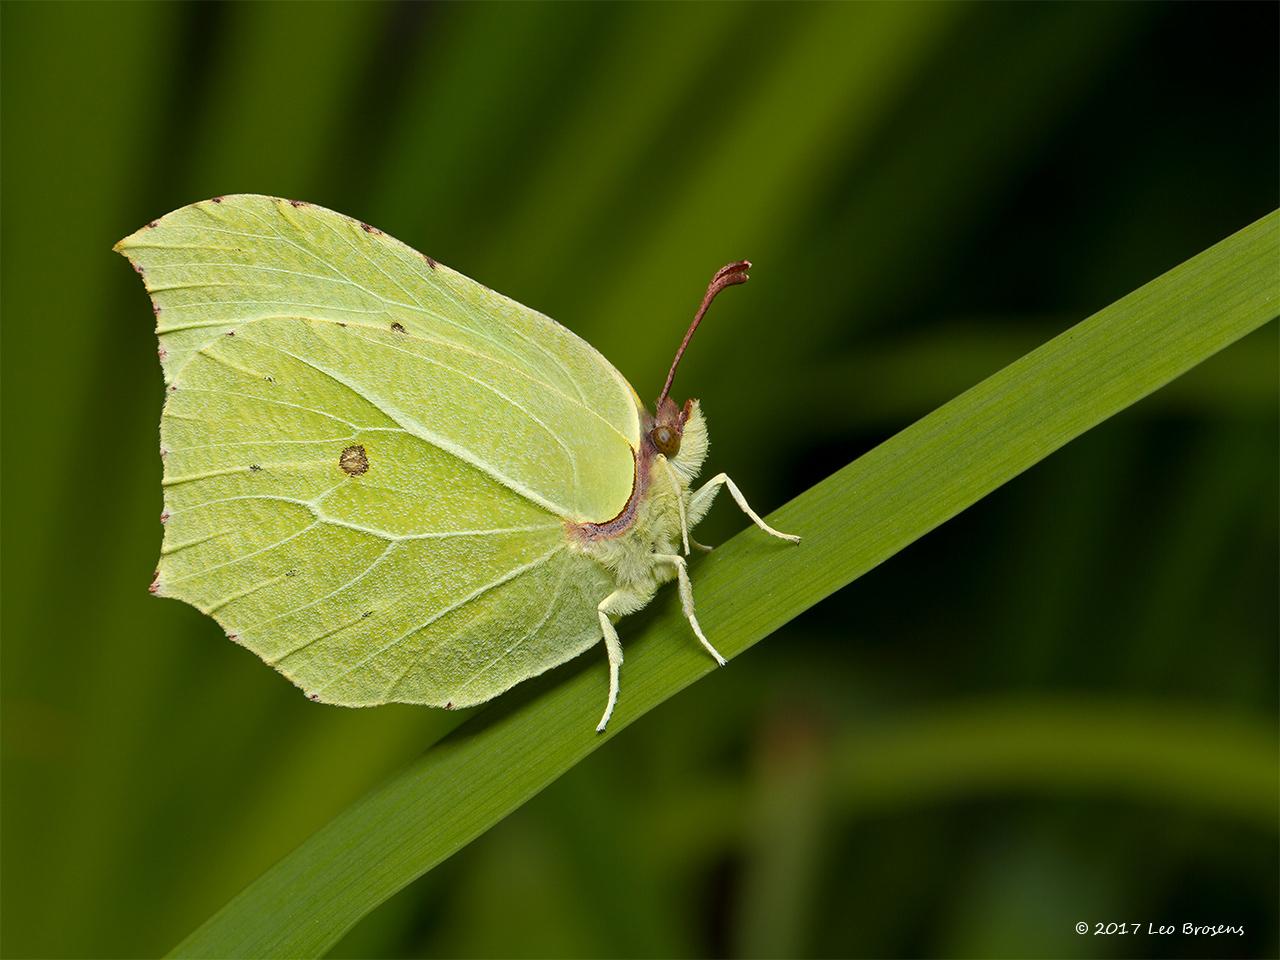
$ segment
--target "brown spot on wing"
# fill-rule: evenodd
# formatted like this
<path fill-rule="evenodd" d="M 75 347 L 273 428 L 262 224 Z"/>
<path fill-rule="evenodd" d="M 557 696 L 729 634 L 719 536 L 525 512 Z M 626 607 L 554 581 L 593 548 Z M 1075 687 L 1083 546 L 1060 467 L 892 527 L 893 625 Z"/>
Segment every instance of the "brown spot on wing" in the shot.
<path fill-rule="evenodd" d="M 352 445 L 345 448 L 340 454 L 339 463 L 340 468 L 350 476 L 354 477 L 364 474 L 369 468 L 369 462 L 365 448 L 361 445 Z"/>

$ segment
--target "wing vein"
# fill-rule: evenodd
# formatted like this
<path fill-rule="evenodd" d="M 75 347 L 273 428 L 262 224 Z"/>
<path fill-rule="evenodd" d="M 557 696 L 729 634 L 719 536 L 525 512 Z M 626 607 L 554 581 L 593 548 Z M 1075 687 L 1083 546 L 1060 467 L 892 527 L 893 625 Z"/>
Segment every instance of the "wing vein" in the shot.
<path fill-rule="evenodd" d="M 539 633 L 556 608 L 564 588 L 570 564 L 564 561 L 555 590 L 540 620 L 518 640 L 514 641 L 469 676 L 458 689 L 456 698 L 462 700 L 464 691 L 470 688 L 477 680 L 518 646 L 527 642 Z"/>
<path fill-rule="evenodd" d="M 223 562 L 210 566 L 188 575 L 164 581 L 165 588 L 207 576 L 215 571 L 232 566 L 274 550 L 314 529 L 321 521 L 317 518 L 302 528 L 290 535 L 261 548 Z"/>
<path fill-rule="evenodd" d="M 573 487 L 575 501 L 581 489 L 579 465 L 576 453 L 564 441 L 558 432 L 513 397 L 484 381 L 446 363 L 399 347 L 356 334 L 361 341 L 386 347 L 395 351 L 449 371 L 472 382 L 508 403 L 540 427 L 565 454 L 571 467 L 574 482 Z"/>
<path fill-rule="evenodd" d="M 405 641 L 409 637 L 425 629 L 435 622 L 502 585 L 547 562 L 564 547 L 557 545 L 553 550 L 528 563 L 512 569 L 496 579 L 478 588 L 454 603 L 444 608 L 416 626 L 401 634 L 338 674 L 315 691 L 321 693 L 340 680 L 344 679 L 372 660 Z M 394 687 L 421 660 L 420 656 L 410 664 L 388 688 Z"/>
<path fill-rule="evenodd" d="M 314 369 L 368 402 L 408 433 L 469 464 L 515 492 L 530 502 L 543 508 L 561 518 L 572 517 L 572 512 L 562 505 L 557 504 L 508 476 L 470 451 L 435 434 L 413 418 L 393 407 L 373 397 L 365 396 L 360 389 L 340 374 L 276 345 L 263 344 Z"/>
<path fill-rule="evenodd" d="M 372 574 L 376 567 L 384 561 L 398 544 L 393 542 L 386 545 L 376 558 L 365 567 L 359 574 L 328 593 L 309 602 L 264 620 L 259 621 L 243 629 L 241 636 L 245 636 L 261 628 L 277 621 L 300 613 L 336 597 Z M 273 665 L 280 663 L 326 636 L 331 635 L 331 630 L 309 639 L 300 644 L 270 659 L 264 657 L 265 661 Z"/>
<path fill-rule="evenodd" d="M 319 415 L 326 418 L 346 425 L 354 432 L 360 432 L 363 428 L 356 424 L 343 418 L 316 408 L 281 400 L 212 387 L 197 387 L 185 386 L 181 389 L 188 393 L 209 393 L 287 407 Z"/>

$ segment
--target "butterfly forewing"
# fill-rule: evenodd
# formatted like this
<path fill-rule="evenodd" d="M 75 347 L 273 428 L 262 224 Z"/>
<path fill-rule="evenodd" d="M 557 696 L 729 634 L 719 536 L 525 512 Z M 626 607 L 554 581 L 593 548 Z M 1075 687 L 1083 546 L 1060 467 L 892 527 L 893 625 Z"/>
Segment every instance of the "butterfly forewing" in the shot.
<path fill-rule="evenodd" d="M 168 392 L 162 423 L 166 533 L 155 592 L 185 600 L 216 617 L 228 632 L 322 701 L 355 704 L 401 701 L 460 705 L 479 702 L 580 652 L 600 637 L 595 606 L 611 587 L 601 567 L 566 548 L 564 520 L 607 519 L 619 511 L 630 495 L 639 427 L 634 393 L 599 354 L 559 325 L 432 262 L 379 232 L 322 208 L 245 195 L 185 207 L 121 242 L 154 297 Z"/>

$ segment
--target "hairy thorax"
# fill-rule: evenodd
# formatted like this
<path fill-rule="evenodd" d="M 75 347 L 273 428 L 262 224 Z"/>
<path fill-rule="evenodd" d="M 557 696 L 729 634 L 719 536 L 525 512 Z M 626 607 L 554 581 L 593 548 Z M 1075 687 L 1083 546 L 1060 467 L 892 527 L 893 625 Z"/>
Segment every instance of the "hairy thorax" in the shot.
<path fill-rule="evenodd" d="M 677 555 L 682 551 L 683 530 L 697 521 L 689 516 L 691 483 L 697 476 L 707 452 L 707 429 L 699 406 L 695 400 L 691 405 L 679 452 L 670 459 L 656 450 L 646 431 L 642 433 L 641 447 L 636 456 L 636 470 L 631 497 L 617 517 L 602 523 L 573 523 L 566 525 L 570 546 L 588 555 L 613 573 L 619 586 L 649 596 L 661 585 L 675 578 L 675 568 L 669 563 L 655 558 Z"/>

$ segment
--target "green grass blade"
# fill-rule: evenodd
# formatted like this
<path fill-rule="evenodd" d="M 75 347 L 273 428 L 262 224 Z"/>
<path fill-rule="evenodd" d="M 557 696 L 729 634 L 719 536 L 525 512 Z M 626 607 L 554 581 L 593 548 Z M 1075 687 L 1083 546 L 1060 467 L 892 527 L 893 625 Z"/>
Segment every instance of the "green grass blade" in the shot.
<path fill-rule="evenodd" d="M 725 655 L 734 656 L 1085 431 L 1140 399 L 1277 315 L 1280 214 L 1274 212 L 1094 315 L 950 402 L 786 505 L 770 519 L 780 528 L 804 535 L 805 543 L 793 549 L 749 529 L 698 564 L 694 573 L 701 622 Z M 689 636 L 677 604 L 667 595 L 644 629 L 630 633 L 623 700 L 606 737 L 592 732 L 606 684 L 602 664 L 585 662 L 523 685 L 434 746 L 401 773 L 351 807 L 246 889 L 176 949 L 179 956 L 320 956 L 376 905 L 499 821 L 632 722 L 714 668 Z"/>

